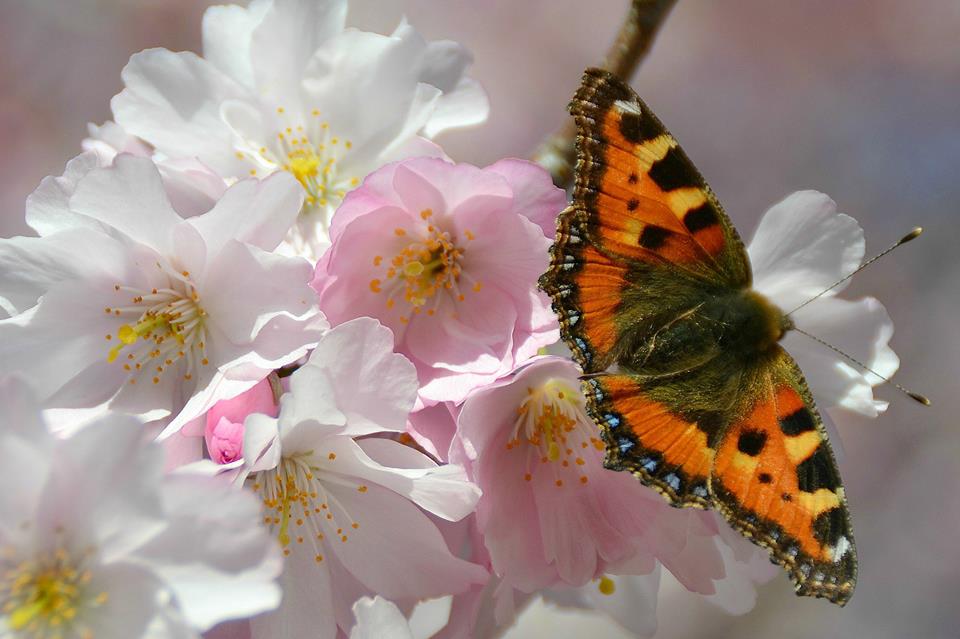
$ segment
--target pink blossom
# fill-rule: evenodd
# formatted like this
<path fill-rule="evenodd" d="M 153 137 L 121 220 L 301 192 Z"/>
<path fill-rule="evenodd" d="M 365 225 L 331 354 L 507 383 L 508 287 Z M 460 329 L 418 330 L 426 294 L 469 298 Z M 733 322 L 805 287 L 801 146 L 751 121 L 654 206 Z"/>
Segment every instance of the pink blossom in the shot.
<path fill-rule="evenodd" d="M 442 402 L 409 414 L 406 431 L 419 446 L 438 460 L 445 461 L 449 458 L 449 450 L 454 441 L 457 428 L 457 416 L 459 412 L 458 406 L 452 402 Z"/>
<path fill-rule="evenodd" d="M 552 185 L 543 170 L 521 160 L 505 160 L 485 169 L 428 158 L 417 158 L 389 165 L 369 175 L 362 186 L 349 194 L 331 223 L 332 248 L 318 264 L 314 284 L 320 295 L 321 307 L 334 325 L 359 316 L 373 316 L 395 332 L 398 351 L 411 359 L 418 371 L 421 404 L 461 400 L 474 388 L 496 380 L 558 338 L 557 324 L 546 297 L 536 290 L 536 279 L 547 268 L 549 240 L 544 228 L 565 204 L 564 193 Z"/>
<path fill-rule="evenodd" d="M 207 414 L 204 435 L 210 457 L 216 464 L 229 464 L 243 457 L 242 445 L 244 436 L 243 423 L 247 416 L 253 413 L 261 413 L 275 418 L 279 410 L 270 382 L 265 378 L 249 390 L 236 397 L 218 402 Z"/>
<path fill-rule="evenodd" d="M 469 395 L 459 416 L 459 436 L 472 463 L 472 477 L 483 492 L 477 508 L 477 522 L 496 574 L 508 585 L 527 593 L 550 586 L 581 586 L 606 574 L 647 574 L 655 569 L 658 559 L 689 589 L 708 594 L 715 592 L 713 581 L 724 576 L 723 562 L 714 541 L 718 528 L 706 513 L 670 508 L 662 498 L 628 474 L 608 471 L 603 466 L 603 444 L 585 410 L 576 367 L 566 359 L 543 356 L 509 377 Z"/>

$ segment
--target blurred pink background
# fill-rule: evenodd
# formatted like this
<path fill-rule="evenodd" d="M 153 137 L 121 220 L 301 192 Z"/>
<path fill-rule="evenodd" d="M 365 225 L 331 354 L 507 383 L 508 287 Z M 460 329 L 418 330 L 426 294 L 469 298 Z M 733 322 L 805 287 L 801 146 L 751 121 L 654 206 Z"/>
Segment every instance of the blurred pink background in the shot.
<path fill-rule="evenodd" d="M 899 382 L 931 396 L 935 406 L 926 409 L 884 388 L 878 395 L 891 400 L 890 410 L 877 421 L 849 419 L 840 424 L 845 452 L 841 466 L 855 523 L 861 567 L 858 591 L 846 609 L 794 596 L 785 576 L 764 587 L 755 611 L 743 617 L 729 617 L 687 593 L 665 592 L 660 605 L 660 639 L 715 636 L 750 638 L 780 637 L 931 638 L 960 636 L 960 438 L 955 394 L 960 373 L 960 342 L 956 329 L 960 300 L 957 218 L 960 211 L 960 3 L 952 0 L 906 3 L 899 0 L 807 0 L 795 3 L 728 0 L 722 3 L 685 2 L 675 9 L 634 85 L 684 145 L 747 238 L 763 210 L 789 192 L 808 187 L 826 192 L 866 228 L 869 251 L 883 248 L 915 225 L 925 226 L 925 236 L 857 277 L 848 295 L 876 294 L 886 305 L 898 329 L 892 343 L 903 362 Z M 7 151 L 0 156 L 0 236 L 28 232 L 22 220 L 24 199 L 46 174 L 59 174 L 86 134 L 86 123 L 109 119 L 109 98 L 121 88 L 120 71 L 130 54 L 147 47 L 199 50 L 200 18 L 208 2 L 191 0 L 0 0 L 0 137 Z M 452 133 L 439 140 L 454 159 L 483 165 L 505 156 L 526 157 L 544 136 L 565 121 L 565 107 L 585 67 L 600 60 L 627 6 L 626 0 L 589 3 L 572 0 L 354 0 L 349 23 L 369 30 L 390 31 L 403 14 L 429 39 L 454 39 L 468 46 L 477 58 L 471 74 L 485 85 L 493 105 L 486 126 Z"/>

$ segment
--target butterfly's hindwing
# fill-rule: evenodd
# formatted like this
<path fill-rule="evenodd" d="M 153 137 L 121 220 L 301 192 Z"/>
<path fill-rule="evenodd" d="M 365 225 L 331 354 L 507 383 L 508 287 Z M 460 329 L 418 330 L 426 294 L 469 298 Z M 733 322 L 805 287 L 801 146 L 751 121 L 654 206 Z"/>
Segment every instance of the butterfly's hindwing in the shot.
<path fill-rule="evenodd" d="M 711 491 L 717 508 L 735 528 L 769 549 L 775 561 L 788 570 L 800 594 L 822 597 L 843 605 L 851 596 L 856 580 L 856 557 L 849 515 L 837 467 L 823 426 L 799 370 L 786 352 L 780 349 L 775 362 L 765 369 L 766 379 L 759 384 L 760 390 L 751 408 L 728 426 L 718 447 L 711 478 Z"/>
<path fill-rule="evenodd" d="M 598 375 L 586 379 L 583 384 L 589 414 L 600 427 L 608 450 L 605 464 L 609 469 L 630 471 L 663 495 L 675 506 L 704 508 L 710 506 L 708 479 L 714 456 L 711 446 L 720 424 L 705 415 L 699 420 L 691 420 L 675 413 L 664 404 L 650 397 L 644 390 L 638 377 L 627 375 Z"/>

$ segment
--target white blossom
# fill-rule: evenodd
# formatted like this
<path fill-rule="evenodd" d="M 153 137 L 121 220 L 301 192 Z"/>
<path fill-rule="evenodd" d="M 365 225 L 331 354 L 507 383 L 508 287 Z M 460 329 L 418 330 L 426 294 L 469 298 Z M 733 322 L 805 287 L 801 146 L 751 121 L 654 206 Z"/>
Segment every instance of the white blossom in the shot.
<path fill-rule="evenodd" d="M 166 159 L 195 158 L 230 181 L 249 176 L 264 176 L 277 171 L 287 171 L 300 182 L 306 198 L 303 212 L 287 239 L 287 250 L 316 260 L 327 246 L 329 219 L 342 197 L 369 173 L 389 161 L 417 155 L 443 155 L 439 148 L 425 140 L 446 129 L 484 121 L 488 109 L 486 97 L 476 82 L 462 76 L 471 56 L 459 45 L 446 41 L 428 43 L 404 21 L 388 36 L 345 28 L 346 0 L 256 0 L 247 8 L 231 5 L 210 7 L 203 19 L 203 56 L 153 49 L 134 55 L 122 73 L 126 88 L 111 102 L 116 121 L 128 132 L 148 142 Z"/>
<path fill-rule="evenodd" d="M 110 167 L 97 168 L 97 159 L 86 155 L 72 162 L 65 177 L 45 180 L 28 205 L 28 221 L 42 236 L 0 239 L 0 304 L 11 317 L 0 321 L 0 374 L 18 373 L 32 385 L 46 407 L 86 408 L 109 402 L 108 408 L 152 420 L 172 417 L 171 430 L 202 413 L 219 398 L 235 395 L 256 383 L 270 371 L 300 358 L 315 344 L 326 325 L 308 285 L 312 270 L 307 260 L 271 254 L 300 210 L 301 191 L 289 176 L 279 175 L 263 181 L 246 180 L 233 185 L 208 213 L 185 220 L 172 209 L 158 171 L 150 160 L 121 154 Z"/>
<path fill-rule="evenodd" d="M 281 594 L 275 581 L 282 567 L 279 549 L 256 520 L 257 502 L 248 495 L 212 478 L 185 475 L 163 476 L 162 449 L 156 444 L 144 444 L 138 422 L 130 417 L 113 415 L 88 425 L 64 440 L 50 434 L 28 387 L 19 380 L 0 378 L 0 455 L 4 459 L 0 477 L 7 488 L 0 497 L 0 636 L 14 639 L 168 637 L 191 638 L 224 620 L 251 616 L 276 607 Z"/>

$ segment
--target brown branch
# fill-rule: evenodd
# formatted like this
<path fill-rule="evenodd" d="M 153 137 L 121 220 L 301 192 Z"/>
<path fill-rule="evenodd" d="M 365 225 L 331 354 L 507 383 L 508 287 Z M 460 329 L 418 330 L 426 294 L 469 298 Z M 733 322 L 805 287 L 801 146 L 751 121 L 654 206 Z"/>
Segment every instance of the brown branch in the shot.
<path fill-rule="evenodd" d="M 607 54 L 601 66 L 625 81 L 629 81 L 649 51 L 659 29 L 676 0 L 633 0 L 616 39 Z M 566 125 L 546 139 L 533 155 L 533 160 L 550 171 L 556 185 L 564 189 L 572 182 L 575 153 L 574 145 L 576 130 L 573 121 L 568 121 Z"/>

